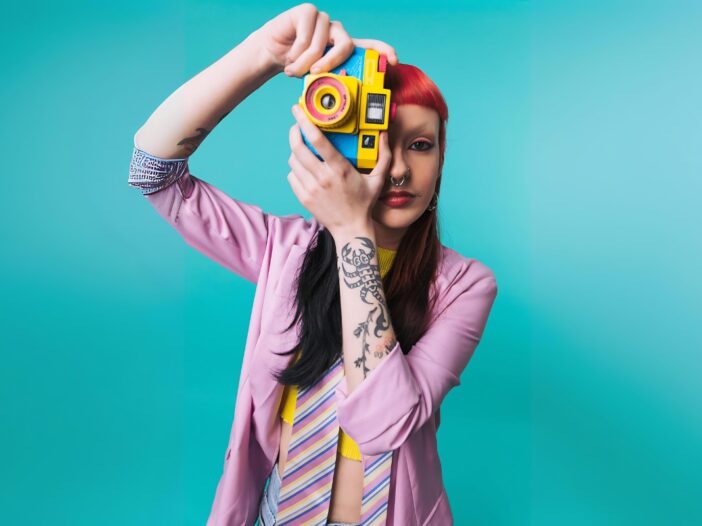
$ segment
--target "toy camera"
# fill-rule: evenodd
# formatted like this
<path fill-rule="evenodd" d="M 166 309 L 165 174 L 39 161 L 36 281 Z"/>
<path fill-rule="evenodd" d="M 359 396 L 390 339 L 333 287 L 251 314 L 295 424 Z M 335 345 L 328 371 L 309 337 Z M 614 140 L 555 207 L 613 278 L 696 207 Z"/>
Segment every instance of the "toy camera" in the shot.
<path fill-rule="evenodd" d="M 376 166 L 378 157 L 380 131 L 387 130 L 389 123 L 395 117 L 395 104 L 391 102 L 391 91 L 384 86 L 387 57 L 375 50 L 356 47 L 346 61 L 330 71 L 316 74 L 309 73 L 302 78 L 303 88 L 299 103 L 309 120 L 318 127 L 343 156 L 347 158 L 359 171 L 368 172 Z M 323 160 L 302 133 L 303 141 L 319 159 Z M 328 46 L 325 53 L 332 48 Z"/>

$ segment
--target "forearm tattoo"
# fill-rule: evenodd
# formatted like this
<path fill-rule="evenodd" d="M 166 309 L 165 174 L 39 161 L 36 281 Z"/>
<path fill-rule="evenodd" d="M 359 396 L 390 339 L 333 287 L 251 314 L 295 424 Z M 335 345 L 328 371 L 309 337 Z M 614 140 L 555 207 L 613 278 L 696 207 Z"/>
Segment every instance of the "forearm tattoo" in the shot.
<path fill-rule="evenodd" d="M 355 240 L 343 246 L 341 252 L 341 270 L 344 276 L 344 282 L 348 289 L 359 288 L 360 297 L 363 302 L 373 306 L 368 312 L 365 319 L 359 323 L 353 335 L 361 339 L 361 356 L 354 361 L 355 366 L 362 369 L 364 379 L 370 372 L 367 359 L 371 354 L 371 349 L 368 340 L 370 328 L 373 325 L 373 335 L 377 338 L 382 340 L 385 332 L 390 328 L 389 312 L 382 287 L 382 281 L 378 265 L 371 263 L 376 253 L 374 244 L 369 238 L 356 236 Z M 385 343 L 383 351 L 374 351 L 373 355 L 379 359 L 390 352 L 395 344 L 394 338 L 391 343 Z"/>
<path fill-rule="evenodd" d="M 186 151 L 186 155 L 191 155 L 195 150 L 202 142 L 205 138 L 211 131 L 203 127 L 200 127 L 195 130 L 199 133 L 193 136 L 184 138 L 178 142 L 178 146 L 184 146 Z M 225 118 L 230 112 L 223 114 L 215 125 L 215 126 Z"/>

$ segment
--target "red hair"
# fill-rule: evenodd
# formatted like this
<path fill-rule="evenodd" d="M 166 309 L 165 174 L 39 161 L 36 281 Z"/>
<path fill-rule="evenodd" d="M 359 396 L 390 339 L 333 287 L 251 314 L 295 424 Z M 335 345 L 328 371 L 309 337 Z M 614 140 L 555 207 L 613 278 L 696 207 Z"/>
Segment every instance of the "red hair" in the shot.
<path fill-rule="evenodd" d="M 443 167 L 446 142 L 446 126 L 448 119 L 448 108 L 444 98 L 436 84 L 420 69 L 413 65 L 400 63 L 394 67 L 388 63 L 385 80 L 385 87 L 391 90 L 391 102 L 398 104 L 414 104 L 433 109 L 439 115 L 439 137 L 440 159 L 439 174 Z"/>
<path fill-rule="evenodd" d="M 393 265 L 383 281 L 384 288 L 394 327 L 402 348 L 405 354 L 427 329 L 430 323 L 429 316 L 432 303 L 437 298 L 430 296 L 430 288 L 433 283 L 440 262 L 441 250 L 438 220 L 438 201 L 431 200 L 431 204 L 437 204 L 437 208 L 432 211 L 425 211 L 407 230 L 400 243 Z M 436 192 L 438 197 L 441 182 L 446 144 L 446 127 L 448 119 L 448 109 L 445 99 L 436 84 L 419 68 L 413 65 L 401 63 L 395 66 L 388 64 L 385 79 L 385 87 L 391 90 L 391 102 L 398 104 L 415 104 L 432 109 L 439 115 L 439 132 L 438 143 L 440 155 L 439 174 L 436 184 Z"/>

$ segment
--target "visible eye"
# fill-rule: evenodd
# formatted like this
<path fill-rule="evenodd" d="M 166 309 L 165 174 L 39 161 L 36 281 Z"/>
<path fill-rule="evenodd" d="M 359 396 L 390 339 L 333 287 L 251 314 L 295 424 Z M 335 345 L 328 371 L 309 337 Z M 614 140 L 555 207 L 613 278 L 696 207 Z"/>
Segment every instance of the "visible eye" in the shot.
<path fill-rule="evenodd" d="M 426 151 L 432 148 L 433 146 L 434 145 L 430 142 L 426 141 L 416 141 L 410 146 L 419 145 L 418 151 Z"/>

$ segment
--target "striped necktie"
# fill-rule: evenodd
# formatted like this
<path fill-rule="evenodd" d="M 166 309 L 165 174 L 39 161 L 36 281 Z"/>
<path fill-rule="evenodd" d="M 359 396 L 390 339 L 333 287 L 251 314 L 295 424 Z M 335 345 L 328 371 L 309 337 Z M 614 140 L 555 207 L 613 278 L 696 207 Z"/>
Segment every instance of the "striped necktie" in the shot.
<path fill-rule="evenodd" d="M 344 376 L 343 362 L 340 357 L 315 384 L 298 392 L 294 421 L 279 496 L 276 525 L 325 525 L 327 521 L 339 439 L 339 428 L 336 412 L 335 389 Z M 364 475 L 361 520 L 361 526 L 376 526 L 385 524 L 387 512 L 392 458 L 392 450 L 378 455 L 363 455 Z"/>

